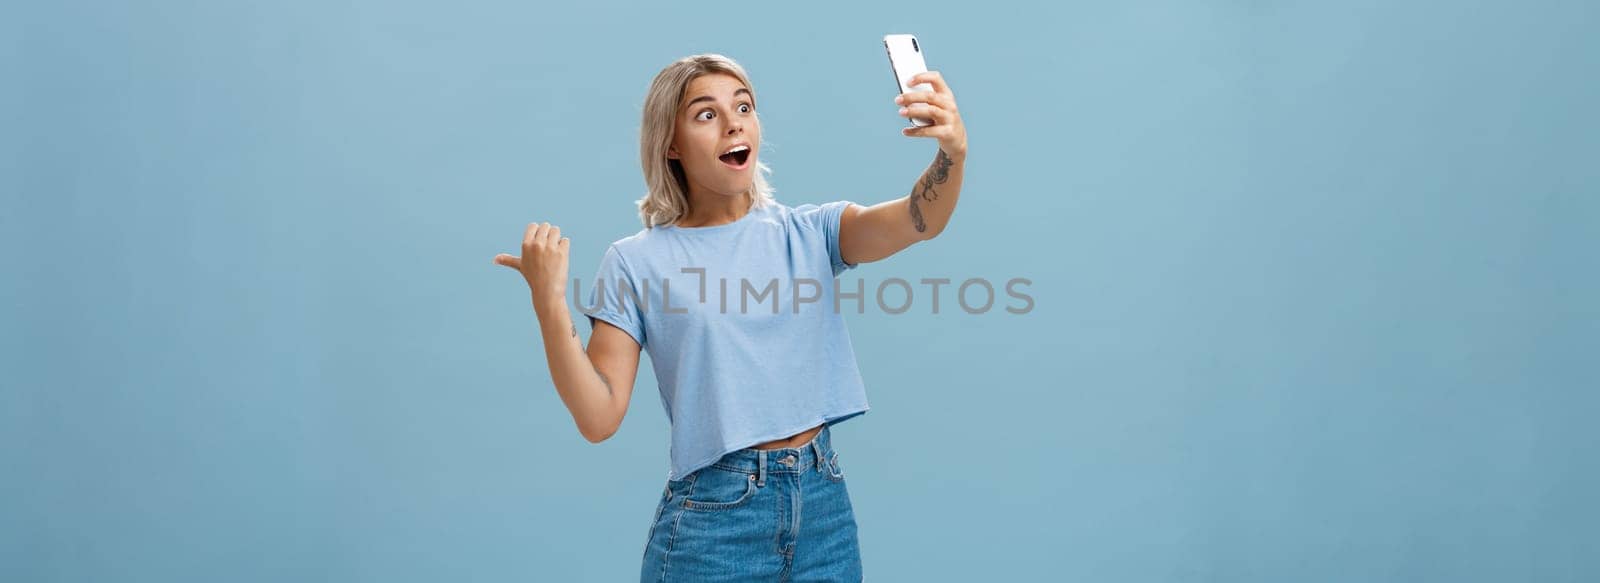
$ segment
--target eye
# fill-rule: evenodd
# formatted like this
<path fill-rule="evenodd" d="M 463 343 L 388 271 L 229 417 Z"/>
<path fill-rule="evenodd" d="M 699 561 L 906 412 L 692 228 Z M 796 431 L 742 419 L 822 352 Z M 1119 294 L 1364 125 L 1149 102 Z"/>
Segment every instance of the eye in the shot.
<path fill-rule="evenodd" d="M 713 118 L 715 114 L 711 109 L 702 110 L 702 111 L 696 115 L 695 119 L 701 121 L 707 121 Z"/>
<path fill-rule="evenodd" d="M 753 110 L 753 106 L 748 103 L 741 103 L 738 107 L 739 113 L 749 113 Z"/>

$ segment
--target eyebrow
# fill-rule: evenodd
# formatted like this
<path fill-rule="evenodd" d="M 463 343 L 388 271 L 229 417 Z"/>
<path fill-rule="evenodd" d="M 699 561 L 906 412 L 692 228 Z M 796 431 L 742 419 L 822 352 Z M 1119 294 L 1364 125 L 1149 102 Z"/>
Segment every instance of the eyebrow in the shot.
<path fill-rule="evenodd" d="M 704 95 L 691 99 L 683 108 L 687 109 L 696 103 L 707 101 L 715 101 L 715 97 L 708 95 Z M 742 93 L 748 96 L 753 94 L 746 88 L 742 87 L 734 91 L 733 95 L 736 97 Z"/>

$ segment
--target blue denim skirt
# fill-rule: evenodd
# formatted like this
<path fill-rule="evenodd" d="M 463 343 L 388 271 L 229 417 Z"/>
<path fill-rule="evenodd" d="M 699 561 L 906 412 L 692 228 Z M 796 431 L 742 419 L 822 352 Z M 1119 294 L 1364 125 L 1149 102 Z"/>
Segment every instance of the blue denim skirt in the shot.
<path fill-rule="evenodd" d="M 855 519 L 837 452 L 832 449 L 829 428 L 825 425 L 809 443 L 795 448 L 763 450 L 748 448 L 726 454 L 718 461 L 678 480 L 668 480 L 648 533 L 641 571 L 641 582 L 858 581 L 863 579 Z"/>

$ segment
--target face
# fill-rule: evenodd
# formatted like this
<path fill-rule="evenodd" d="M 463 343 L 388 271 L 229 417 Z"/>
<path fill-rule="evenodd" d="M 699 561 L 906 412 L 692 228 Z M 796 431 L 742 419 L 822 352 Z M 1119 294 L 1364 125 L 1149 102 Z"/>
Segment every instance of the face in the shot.
<path fill-rule="evenodd" d="M 752 93 L 735 77 L 725 74 L 707 74 L 693 79 L 685 92 L 675 120 L 675 136 L 667 158 L 679 160 L 684 169 L 691 191 L 734 197 L 740 196 L 751 189 L 760 143 L 760 128 Z"/>

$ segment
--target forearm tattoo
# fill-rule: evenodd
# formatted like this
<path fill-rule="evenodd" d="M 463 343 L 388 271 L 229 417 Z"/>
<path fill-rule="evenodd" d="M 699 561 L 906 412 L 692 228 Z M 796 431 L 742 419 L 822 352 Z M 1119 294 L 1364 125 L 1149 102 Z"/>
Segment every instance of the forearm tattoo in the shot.
<path fill-rule="evenodd" d="M 925 232 L 926 226 L 917 201 L 918 197 L 914 192 L 909 198 L 909 206 L 910 214 L 912 218 L 914 227 L 918 233 Z"/>
<path fill-rule="evenodd" d="M 909 210 L 915 229 L 919 232 L 926 232 L 926 224 L 918 200 L 932 202 L 938 199 L 939 195 L 933 185 L 938 184 L 944 184 L 949 179 L 949 170 L 953 162 L 942 149 L 937 152 L 936 159 L 914 187 L 909 198 Z"/>

